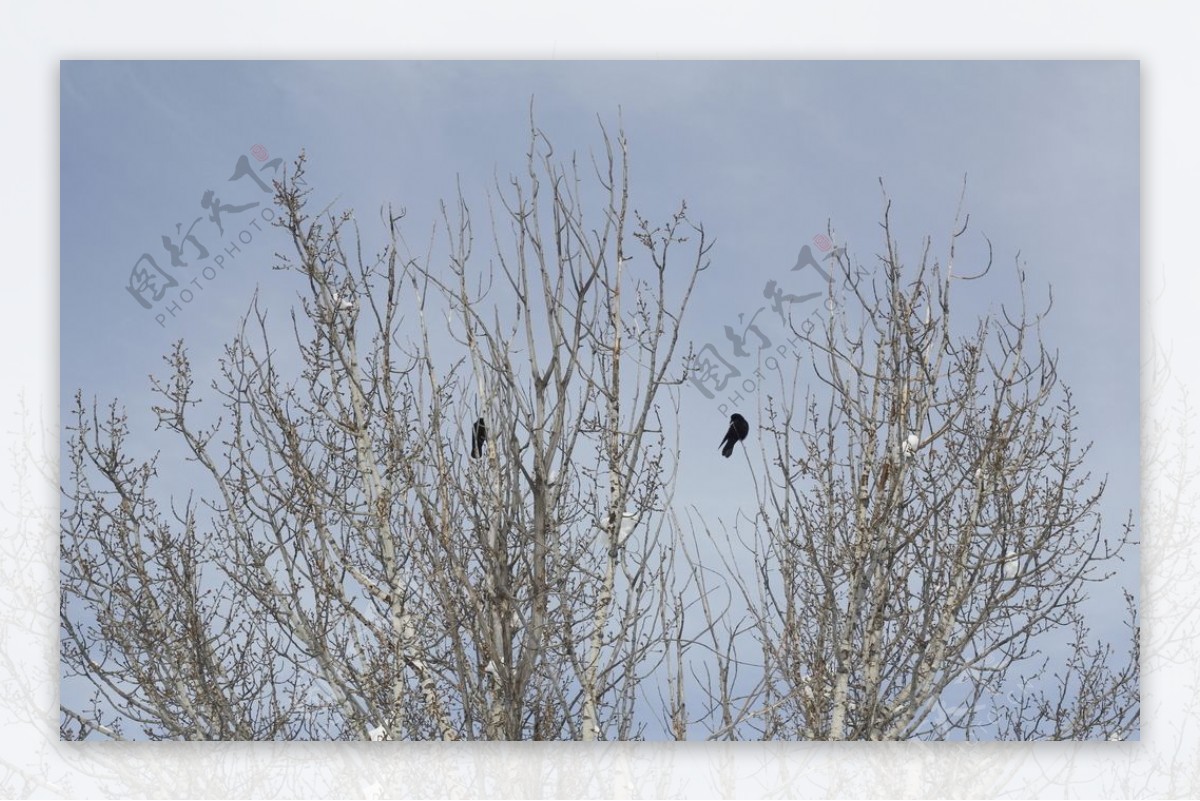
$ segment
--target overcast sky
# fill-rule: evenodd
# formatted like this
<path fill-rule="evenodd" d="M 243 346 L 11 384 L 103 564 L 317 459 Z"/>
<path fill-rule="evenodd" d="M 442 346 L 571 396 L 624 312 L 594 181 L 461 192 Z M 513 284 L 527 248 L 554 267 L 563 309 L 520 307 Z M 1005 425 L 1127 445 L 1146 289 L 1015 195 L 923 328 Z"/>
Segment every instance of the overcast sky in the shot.
<path fill-rule="evenodd" d="M 1137 62 L 63 62 L 61 74 L 61 409 L 68 413 L 74 393 L 125 402 L 142 456 L 163 450 L 165 482 L 178 451 L 172 437 L 154 430 L 148 374 L 165 375 L 162 357 L 176 338 L 185 340 L 199 375 L 209 375 L 255 291 L 281 328 L 302 287 L 297 275 L 269 269 L 284 242 L 268 223 L 270 196 L 259 187 L 305 148 L 315 203 L 355 209 L 370 242 L 381 204 L 405 206 L 410 240 L 420 243 L 459 183 L 483 220 L 487 190 L 520 167 L 527 148 L 529 109 L 560 152 L 587 154 L 600 145 L 597 118 L 615 128 L 619 113 L 630 142 L 632 205 L 651 219 L 666 219 L 682 198 L 716 243 L 684 331 L 698 349 L 710 344 L 736 364 L 723 331 L 756 321 L 764 336 L 780 343 L 788 334 L 762 297 L 768 281 L 787 281 L 800 249 L 831 224 L 853 258 L 870 271 L 881 248 L 882 180 L 892 201 L 892 225 L 903 259 L 915 264 L 927 235 L 943 263 L 965 175 L 971 228 L 960 244 L 960 269 L 983 264 L 985 233 L 994 247 L 995 265 L 987 281 L 956 284 L 956 318 L 964 324 L 1014 298 L 1013 264 L 1020 253 L 1032 306 L 1041 307 L 1053 288 L 1054 309 L 1042 331 L 1046 347 L 1060 351 L 1060 378 L 1075 391 L 1081 439 L 1095 441 L 1088 468 L 1110 479 L 1102 510 L 1110 526 L 1138 511 L 1139 69 Z M 716 450 L 731 410 L 758 421 L 765 393 L 710 393 L 692 385 L 683 391 L 681 465 L 674 499 L 715 526 L 754 506 L 753 477 L 744 459 L 722 460 Z M 1134 550 L 1113 585 L 1091 592 L 1096 604 L 1114 611 L 1099 620 L 1097 633 L 1117 636 L 1122 585 L 1136 591 L 1138 561 Z M 128 287 L 132 270 L 156 276 L 154 285 L 136 297 Z M 163 236 L 179 249 L 175 266 Z"/>

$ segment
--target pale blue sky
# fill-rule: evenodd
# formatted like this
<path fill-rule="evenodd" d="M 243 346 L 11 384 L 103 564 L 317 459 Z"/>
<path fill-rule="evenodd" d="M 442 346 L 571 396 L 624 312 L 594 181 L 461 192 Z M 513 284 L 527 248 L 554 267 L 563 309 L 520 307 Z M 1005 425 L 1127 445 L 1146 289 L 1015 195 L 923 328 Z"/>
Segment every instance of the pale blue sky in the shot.
<path fill-rule="evenodd" d="M 1139 66 L 1122 62 L 62 62 L 61 75 L 61 400 L 64 413 L 75 391 L 125 401 L 135 425 L 150 432 L 148 373 L 163 374 L 162 356 L 176 337 L 186 339 L 198 369 L 211 368 L 257 286 L 268 308 L 286 310 L 300 288 L 296 276 L 269 270 L 280 237 L 258 232 L 165 328 L 125 291 L 130 267 L 147 250 L 170 272 L 159 238 L 203 214 L 201 195 L 212 188 L 226 204 L 268 200 L 247 181 L 227 182 L 237 160 L 257 143 L 288 162 L 305 147 L 317 197 L 355 208 L 369 238 L 381 203 L 407 206 L 415 245 L 460 180 L 469 197 L 481 199 L 494 178 L 519 169 L 527 145 L 530 96 L 538 122 L 561 151 L 586 151 L 598 145 L 597 114 L 612 126 L 619 105 L 631 146 L 633 206 L 654 217 L 665 217 L 682 197 L 717 243 L 685 328 L 697 345 L 721 341 L 723 326 L 762 305 L 762 285 L 787 273 L 799 248 L 831 223 L 868 270 L 880 248 L 881 176 L 891 196 L 893 229 L 903 255 L 914 261 L 927 234 L 943 255 L 965 173 L 971 225 L 965 252 L 979 254 L 982 232 L 991 237 L 996 261 L 991 281 L 959 286 L 959 320 L 1011 298 L 1011 264 L 1020 250 L 1034 306 L 1054 286 L 1055 308 L 1043 332 L 1047 346 L 1061 351 L 1060 377 L 1076 391 L 1081 439 L 1094 441 L 1092 473 L 1110 476 L 1103 514 L 1113 524 L 1138 507 L 1139 201 Z M 743 459 L 721 460 L 715 450 L 727 419 L 716 403 L 689 389 L 684 395 L 682 463 L 675 501 L 721 512 L 752 505 L 752 486 Z M 194 229 L 214 254 L 250 217 L 229 214 L 223 239 L 206 219 Z M 1137 558 L 1125 563 L 1120 583 L 1137 592 Z M 157 433 L 137 442 L 170 455 L 168 437 Z M 1092 593 L 1099 603 L 1121 604 L 1116 585 Z"/>

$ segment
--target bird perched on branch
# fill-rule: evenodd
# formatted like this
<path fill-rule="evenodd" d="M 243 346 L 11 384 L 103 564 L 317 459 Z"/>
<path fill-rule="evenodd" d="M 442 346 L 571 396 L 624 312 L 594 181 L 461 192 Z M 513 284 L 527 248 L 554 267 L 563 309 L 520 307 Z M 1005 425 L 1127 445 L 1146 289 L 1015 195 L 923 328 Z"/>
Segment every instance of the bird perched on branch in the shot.
<path fill-rule="evenodd" d="M 733 413 L 730 419 L 730 425 L 724 438 L 721 443 L 722 455 L 727 458 L 731 456 L 736 443 L 743 440 L 748 436 L 749 430 L 749 425 L 745 418 L 737 413 Z"/>
<path fill-rule="evenodd" d="M 484 417 L 481 417 L 473 424 L 471 458 L 479 458 L 483 453 L 484 445 L 486 441 L 487 433 Z"/>

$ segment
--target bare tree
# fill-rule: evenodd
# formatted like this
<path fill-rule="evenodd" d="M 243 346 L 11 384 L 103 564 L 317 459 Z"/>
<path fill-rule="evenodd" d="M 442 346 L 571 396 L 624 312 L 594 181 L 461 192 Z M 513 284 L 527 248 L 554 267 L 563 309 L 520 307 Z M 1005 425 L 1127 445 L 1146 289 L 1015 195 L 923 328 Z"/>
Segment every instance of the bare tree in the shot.
<path fill-rule="evenodd" d="M 801 398 L 792 385 L 764 400 L 764 455 L 758 511 L 749 540 L 733 544 L 754 554 L 754 577 L 737 581 L 754 616 L 764 676 L 745 712 L 716 732 L 744 737 L 823 739 L 1073 739 L 1124 737 L 1138 724 L 1138 630 L 1133 598 L 1125 592 L 1130 624 L 1127 654 L 1091 639 L 1082 607 L 1090 584 L 1110 578 L 1112 565 L 1132 541 L 1132 518 L 1115 527 L 1102 525 L 1097 506 L 1106 482 L 1093 483 L 1084 465 L 1088 449 L 1077 442 L 1073 397 L 1056 376 L 1057 358 L 1041 342 L 1039 323 L 1050 309 L 1032 312 L 1026 304 L 1024 271 L 1017 265 L 1020 306 L 957 328 L 951 300 L 956 282 L 982 278 L 991 266 L 968 276 L 955 258 L 955 244 L 966 230 L 966 220 L 956 220 L 946 264 L 932 259 L 929 239 L 917 267 L 904 267 L 891 231 L 888 201 L 883 220 L 885 247 L 876 273 L 857 272 L 840 249 L 823 324 L 798 326 L 795 333 L 817 378 Z"/>
<path fill-rule="evenodd" d="M 603 148 L 591 160 L 562 159 L 532 124 L 525 168 L 492 195 L 487 260 L 476 255 L 475 223 L 464 193 L 442 209 L 426 248 L 415 252 L 404 209 L 385 208 L 377 252 L 351 212 L 311 211 L 302 155 L 275 192 L 290 251 L 275 275 L 299 277 L 300 302 L 285 326 L 256 299 L 229 345 L 210 391 L 200 391 L 183 342 L 168 353 L 169 377 L 156 382 L 158 425 L 178 440 L 192 465 L 187 494 L 164 491 L 157 456 L 144 460 L 123 409 L 76 397 L 63 489 L 61 573 L 62 667 L 65 683 L 92 691 L 88 705 L 62 703 L 62 737 L 217 739 L 629 739 L 653 735 L 742 739 L 1076 738 L 1125 736 L 1138 722 L 1138 626 L 1131 596 L 1129 658 L 1090 637 L 1083 606 L 1088 583 L 1105 580 L 1133 537 L 1131 519 L 1115 534 L 1102 527 L 1097 508 L 1105 484 L 1092 485 L 1075 433 L 1073 401 L 1040 337 L 1041 312 L 1022 305 L 960 328 L 950 309 L 956 281 L 955 245 L 967 227 L 956 222 L 944 268 L 926 249 L 916 269 L 902 266 L 886 210 L 880 272 L 863 280 L 840 249 L 824 325 L 795 330 L 817 379 L 801 396 L 793 385 L 761 397 L 766 442 L 752 524 L 716 553 L 711 521 L 693 521 L 689 538 L 673 504 L 680 384 L 688 366 L 679 328 L 711 244 L 683 206 L 656 226 L 630 208 L 628 142 L 601 129 Z"/>
<path fill-rule="evenodd" d="M 647 535 L 662 526 L 672 484 L 674 418 L 684 363 L 678 328 L 710 246 L 683 206 L 659 227 L 635 214 L 629 204 L 627 141 L 602 130 L 604 150 L 585 166 L 558 158 L 544 133 L 532 127 L 525 174 L 500 187 L 492 219 L 493 262 L 481 267 L 466 199 L 442 210 L 444 246 L 414 257 L 402 232 L 405 212 L 386 209 L 386 244 L 371 256 L 352 214 L 310 211 L 302 157 L 275 190 L 281 223 L 296 253 L 278 266 L 303 278 L 302 304 L 287 333 L 256 301 L 227 350 L 211 395 L 200 394 L 182 342 L 168 356 L 171 376 L 157 385 L 159 424 L 178 436 L 205 476 L 194 494 L 162 504 L 156 491 L 157 457 L 138 462 L 125 413 L 76 398 L 62 516 L 62 660 L 64 677 L 93 687 L 90 708 L 62 707 L 62 735 L 202 739 L 628 739 L 645 733 L 638 686 L 662 658 L 661 614 L 672 549 Z M 216 395 L 224 416 L 205 425 L 195 407 Z"/>

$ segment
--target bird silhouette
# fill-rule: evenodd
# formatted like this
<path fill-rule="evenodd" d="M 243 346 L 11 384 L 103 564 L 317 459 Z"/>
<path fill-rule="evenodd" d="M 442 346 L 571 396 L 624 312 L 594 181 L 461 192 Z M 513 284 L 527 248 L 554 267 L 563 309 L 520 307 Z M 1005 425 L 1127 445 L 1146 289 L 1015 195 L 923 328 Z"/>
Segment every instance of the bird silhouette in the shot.
<path fill-rule="evenodd" d="M 484 418 L 480 417 L 473 425 L 473 434 L 471 454 L 471 458 L 478 458 L 482 455 L 487 434 Z"/>
<path fill-rule="evenodd" d="M 730 419 L 730 425 L 724 438 L 721 443 L 722 455 L 727 458 L 731 456 L 736 443 L 743 440 L 748 436 L 749 430 L 749 424 L 739 413 L 733 413 Z"/>

